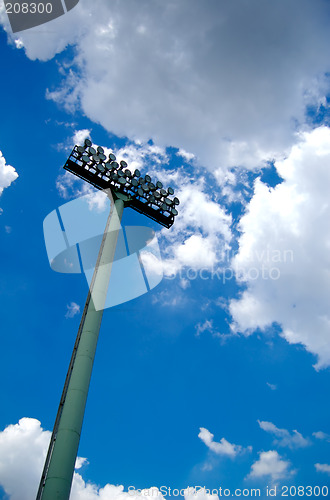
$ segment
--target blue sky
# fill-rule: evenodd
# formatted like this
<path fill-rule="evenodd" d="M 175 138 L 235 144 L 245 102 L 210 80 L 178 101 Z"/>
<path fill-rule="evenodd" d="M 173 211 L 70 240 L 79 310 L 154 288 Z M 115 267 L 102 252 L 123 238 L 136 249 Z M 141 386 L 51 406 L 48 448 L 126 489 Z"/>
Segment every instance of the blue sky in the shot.
<path fill-rule="evenodd" d="M 203 10 L 199 3 L 167 1 L 167 6 L 146 0 L 138 4 L 130 0 L 123 5 L 102 1 L 92 7 L 82 0 L 70 13 L 45 25 L 12 36 L 4 11 L 0 12 L 1 29 L 2 93 L 0 135 L 1 330 L 0 499 L 33 500 L 88 288 L 83 274 L 59 274 L 50 269 L 43 234 L 43 221 L 50 212 L 80 196 L 87 196 L 94 214 L 105 217 L 100 195 L 61 169 L 74 144 L 88 136 L 97 144 L 111 149 L 130 165 L 174 187 L 181 201 L 179 217 L 169 231 L 129 209 L 125 210 L 123 225 L 146 225 L 157 231 L 162 258 L 157 264 L 165 276 L 161 283 L 150 292 L 131 301 L 105 309 L 78 454 L 86 459 L 75 475 L 71 499 L 141 498 L 127 493 L 129 488 L 183 488 L 198 486 L 229 489 L 260 488 L 262 498 L 266 498 L 266 487 L 301 486 L 330 486 L 330 409 L 328 391 L 330 381 L 329 238 L 330 129 L 329 125 L 329 4 L 322 1 L 280 1 L 271 6 L 262 0 L 226 3 L 208 0 Z M 201 491 L 191 499 L 212 500 Z"/>

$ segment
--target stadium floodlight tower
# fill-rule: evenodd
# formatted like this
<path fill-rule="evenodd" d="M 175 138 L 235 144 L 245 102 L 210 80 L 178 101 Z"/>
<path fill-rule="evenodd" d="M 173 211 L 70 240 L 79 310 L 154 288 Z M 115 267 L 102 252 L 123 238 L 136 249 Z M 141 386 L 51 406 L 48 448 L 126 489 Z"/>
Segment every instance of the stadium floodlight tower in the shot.
<path fill-rule="evenodd" d="M 120 225 L 124 207 L 129 207 L 168 228 L 173 225 L 177 213 L 178 197 L 171 198 L 175 191 L 170 187 L 165 191 L 161 182 L 152 183 L 149 175 L 142 176 L 139 170 L 132 172 L 128 169 L 126 161 L 117 162 L 115 155 L 111 153 L 107 158 L 102 147 L 93 148 L 91 140 L 86 139 L 83 146 L 75 146 L 64 166 L 65 169 L 101 190 L 106 190 L 112 202 L 111 207 L 79 328 L 68 370 L 40 483 L 36 500 L 68 500 L 69 498 L 85 408 L 99 332 Z"/>

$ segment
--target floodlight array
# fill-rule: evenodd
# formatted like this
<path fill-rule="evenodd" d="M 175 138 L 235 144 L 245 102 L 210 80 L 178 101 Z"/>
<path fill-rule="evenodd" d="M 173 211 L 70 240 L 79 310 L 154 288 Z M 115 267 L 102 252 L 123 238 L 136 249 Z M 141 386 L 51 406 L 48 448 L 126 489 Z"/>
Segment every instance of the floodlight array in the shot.
<path fill-rule="evenodd" d="M 164 189 L 163 184 L 159 181 L 153 183 L 149 175 L 142 176 L 138 168 L 132 173 L 127 167 L 127 163 L 123 160 L 118 163 L 114 154 L 110 153 L 107 157 L 104 153 L 104 149 L 101 147 L 94 148 L 90 140 L 86 139 L 83 146 L 75 146 L 66 163 L 64 168 L 87 181 L 99 189 L 103 189 L 110 188 L 114 194 L 120 193 L 126 195 L 128 199 L 127 205 L 141 213 L 143 213 L 153 219 L 165 226 L 169 227 L 174 223 L 174 219 L 178 214 L 177 207 L 180 203 L 177 197 L 172 198 L 174 191 L 171 187 Z"/>

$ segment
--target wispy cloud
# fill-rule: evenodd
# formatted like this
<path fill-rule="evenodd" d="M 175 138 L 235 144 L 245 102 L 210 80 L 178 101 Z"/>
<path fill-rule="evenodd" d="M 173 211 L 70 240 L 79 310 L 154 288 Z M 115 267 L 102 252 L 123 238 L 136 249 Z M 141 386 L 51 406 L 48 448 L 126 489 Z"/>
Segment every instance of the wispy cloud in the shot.
<path fill-rule="evenodd" d="M 214 338 L 216 338 L 220 340 L 221 344 L 223 344 L 236 335 L 234 332 L 228 333 L 220 333 L 214 325 L 212 320 L 207 320 L 207 318 L 204 322 L 198 323 L 195 327 L 196 332 L 194 336 L 199 337 L 202 333 L 207 332 Z"/>
<path fill-rule="evenodd" d="M 313 435 L 316 439 L 323 440 L 330 442 L 330 435 L 321 431 L 316 431 L 318 432 L 314 432 Z"/>
<path fill-rule="evenodd" d="M 211 320 L 206 320 L 202 323 L 198 323 L 195 328 L 196 330 L 195 336 L 199 337 L 203 332 L 208 331 L 212 333 L 214 330 L 213 325 L 213 321 Z"/>
<path fill-rule="evenodd" d="M 182 157 L 188 162 L 194 159 L 195 157 L 195 155 L 186 151 L 183 149 L 179 149 L 179 152 L 178 150 L 177 155 Z"/>
<path fill-rule="evenodd" d="M 323 472 L 330 475 L 330 465 L 328 464 L 323 464 L 317 463 L 316 462 L 315 467 L 318 472 Z"/>
<path fill-rule="evenodd" d="M 71 303 L 67 305 L 67 311 L 65 315 L 65 318 L 72 318 L 80 312 L 80 306 L 74 302 L 71 302 Z"/>
<path fill-rule="evenodd" d="M 278 428 L 271 422 L 265 421 L 259 421 L 258 419 L 258 423 L 261 429 L 276 436 L 279 439 L 276 439 L 272 442 L 275 444 L 282 447 L 297 448 L 305 447 L 311 444 L 309 440 L 305 438 L 296 430 L 291 433 L 287 430 Z"/>

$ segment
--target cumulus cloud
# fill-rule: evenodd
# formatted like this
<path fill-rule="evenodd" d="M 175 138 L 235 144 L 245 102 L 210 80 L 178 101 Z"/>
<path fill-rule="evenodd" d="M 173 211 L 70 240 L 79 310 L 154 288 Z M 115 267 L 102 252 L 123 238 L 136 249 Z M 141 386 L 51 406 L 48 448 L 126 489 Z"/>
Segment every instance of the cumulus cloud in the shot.
<path fill-rule="evenodd" d="M 330 465 L 326 464 L 315 463 L 315 467 L 318 472 L 322 472 L 330 475 Z"/>
<path fill-rule="evenodd" d="M 216 254 L 213 248 L 212 241 L 206 238 L 199 234 L 193 234 L 186 239 L 181 245 L 176 247 L 174 252 L 176 260 L 181 264 L 193 268 L 200 268 L 204 266 L 208 268 L 212 267 L 216 261 Z"/>
<path fill-rule="evenodd" d="M 10 425 L 0 432 L 0 484 L 11 500 L 35 500 L 36 495 L 50 439 L 51 433 L 42 429 L 39 421 L 31 418 L 21 418 L 18 424 Z M 141 495 L 125 492 L 123 486 L 107 484 L 102 488 L 90 482 L 86 483 L 80 474 L 75 472 L 72 485 L 70 500 L 139 500 L 152 497 L 156 500 L 165 500 L 157 488 L 147 488 L 142 491 Z M 76 469 L 80 469 L 86 462 L 85 458 L 77 457 Z"/>
<path fill-rule="evenodd" d="M 87 458 L 81 457 L 77 457 L 76 459 L 75 466 L 75 470 L 82 468 L 83 465 L 88 464 L 88 462 Z"/>
<path fill-rule="evenodd" d="M 76 130 L 74 133 L 72 144 L 73 146 L 76 145 L 83 145 L 86 138 L 90 139 L 90 135 L 91 131 L 90 129 L 79 129 L 81 130 Z"/>
<path fill-rule="evenodd" d="M 74 302 L 71 302 L 71 303 L 67 305 L 67 311 L 65 315 L 65 318 L 72 318 L 77 315 L 80 311 L 80 306 Z"/>
<path fill-rule="evenodd" d="M 146 488 L 142 490 L 140 494 L 133 491 L 125 492 L 123 485 L 112 485 L 108 484 L 104 487 L 101 488 L 92 483 L 86 483 L 83 479 L 80 474 L 75 474 L 70 497 L 70 500 L 139 500 L 146 500 L 153 498 L 156 500 L 164 500 L 163 496 L 157 487 Z"/>
<path fill-rule="evenodd" d="M 198 436 L 211 451 L 218 455 L 224 456 L 228 456 L 234 459 L 236 456 L 244 451 L 243 447 L 239 445 L 232 444 L 224 438 L 220 438 L 222 439 L 218 442 L 214 441 L 214 435 L 210 431 L 205 428 L 201 427 Z M 249 451 L 251 451 L 251 447 L 248 447 Z"/>
<path fill-rule="evenodd" d="M 21 418 L 18 423 L 14 425 L 10 425 L 0 432 L 0 483 L 4 490 L 10 497 L 11 500 L 31 500 L 35 498 L 36 492 L 38 487 L 51 433 L 42 429 L 39 420 L 28 418 Z M 19 476 L 20 480 L 16 480 Z"/>
<path fill-rule="evenodd" d="M 177 181 L 179 186 L 177 194 L 180 200 L 179 212 L 174 225 L 169 232 L 163 230 L 162 235 L 164 242 L 162 267 L 165 275 L 175 275 L 183 269 L 190 269 L 189 279 L 194 279 L 198 270 L 212 271 L 222 265 L 224 252 L 229 249 L 232 238 L 231 226 L 232 218 L 218 202 L 212 199 L 203 182 L 202 178 L 197 182 L 193 180 L 189 181 L 183 177 Z"/>
<path fill-rule="evenodd" d="M 310 441 L 302 436 L 299 432 L 295 430 L 291 433 L 287 430 L 278 428 L 271 422 L 263 421 L 257 421 L 261 429 L 274 435 L 279 439 L 274 439 L 274 444 L 282 447 L 297 448 L 305 447 L 309 445 Z"/>
<path fill-rule="evenodd" d="M 18 173 L 16 172 L 15 168 L 7 164 L 5 159 L 3 156 L 1 150 L 0 153 L 0 196 L 1 194 L 5 188 L 9 187 L 14 180 L 18 177 Z"/>
<path fill-rule="evenodd" d="M 233 203 L 238 203 L 245 205 L 248 198 L 252 195 L 251 187 L 251 182 L 248 177 L 249 173 L 249 170 L 241 166 L 239 167 L 233 168 L 226 170 L 220 167 L 214 170 L 213 174 L 217 182 L 219 190 L 222 196 L 228 204 Z"/>
<path fill-rule="evenodd" d="M 211 0 L 201 3 L 188 0 L 160 2 L 148 0 L 118 2 L 101 0 L 94 4 L 81 1 L 72 11 L 54 21 L 21 33 L 19 45 L 30 59 L 49 60 L 70 45 L 75 45 L 75 56 L 71 67 L 67 63 L 59 69 L 64 77 L 62 87 L 49 89 L 48 96 L 72 110 L 80 106 L 88 117 L 116 135 L 147 141 L 151 138 L 161 146 L 175 146 L 196 156 L 202 163 L 212 167 L 243 165 L 253 167 L 267 158 L 276 156 L 292 143 L 295 124 L 304 122 L 306 103 L 320 103 L 328 88 L 328 81 L 324 76 L 330 68 L 328 53 L 330 35 L 326 21 L 330 6 L 321 0 L 280 0 L 271 3 L 257 0 L 230 2 Z M 2 22 L 9 33 L 8 21 L 2 10 Z"/>
<path fill-rule="evenodd" d="M 230 230 L 231 218 L 218 203 L 213 200 L 210 195 L 207 186 L 203 185 L 203 178 L 197 182 L 185 183 L 180 191 L 180 203 L 181 201 L 180 211 L 182 214 L 182 219 L 177 219 L 175 227 L 179 227 L 178 232 L 183 225 L 188 226 L 193 229 L 199 229 L 205 234 L 210 235 L 222 233 L 226 241 L 230 241 L 232 235 Z"/>
<path fill-rule="evenodd" d="M 255 183 L 254 194 L 240 222 L 239 250 L 232 263 L 238 278 L 246 287 L 239 299 L 231 301 L 229 309 L 233 319 L 232 327 L 234 331 L 249 335 L 258 328 L 264 330 L 275 321 L 282 326 L 282 336 L 290 343 L 303 345 L 310 352 L 317 355 L 316 369 L 330 366 L 330 317 L 327 297 L 330 293 L 330 235 L 329 224 L 330 210 L 328 188 L 330 181 L 330 128 L 320 127 L 312 131 L 299 134 L 299 143 L 293 146 L 287 157 L 275 163 L 276 170 L 284 181 L 271 189 L 259 180 Z"/>
<path fill-rule="evenodd" d="M 265 477 L 270 479 L 274 482 L 287 477 L 293 473 L 290 469 L 291 465 L 289 461 L 284 461 L 277 451 L 272 450 L 268 451 L 259 453 L 259 459 L 252 464 L 251 471 L 247 477 L 247 478 L 258 479 Z"/>

